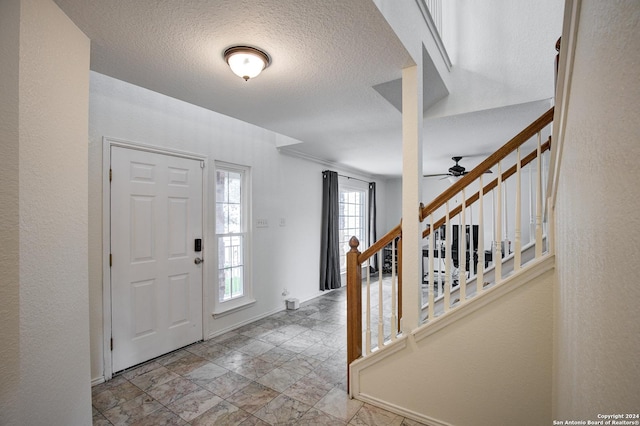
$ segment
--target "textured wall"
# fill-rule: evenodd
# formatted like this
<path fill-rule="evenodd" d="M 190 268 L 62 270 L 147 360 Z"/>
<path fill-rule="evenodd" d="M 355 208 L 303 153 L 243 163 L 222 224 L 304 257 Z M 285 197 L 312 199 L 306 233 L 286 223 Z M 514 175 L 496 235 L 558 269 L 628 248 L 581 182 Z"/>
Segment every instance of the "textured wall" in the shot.
<path fill-rule="evenodd" d="M 19 215 L 18 202 L 19 198 L 18 179 L 19 124 L 18 108 L 19 22 L 20 0 L 0 1 L 0 78 L 0 142 L 0 217 L 0 325 L 0 411 L 0 425 L 17 424 L 17 398 L 19 382 L 19 247 Z"/>
<path fill-rule="evenodd" d="M 533 280 L 416 343 L 410 337 L 407 349 L 386 358 L 362 372 L 360 390 L 364 394 L 425 417 L 445 424 L 460 426 L 489 426 L 502 425 L 537 426 L 551 424 L 552 336 L 552 292 L 553 271 L 547 271 Z"/>
<path fill-rule="evenodd" d="M 640 254 L 640 171 L 638 164 L 640 153 L 640 123 L 638 116 L 640 93 L 640 3 L 632 0 L 606 2 L 583 0 L 578 32 L 565 135 L 557 205 L 557 263 L 558 276 L 556 328 L 557 339 L 554 387 L 555 418 L 561 420 L 596 420 L 597 414 L 637 413 L 640 406 L 640 308 L 639 262 Z"/>
<path fill-rule="evenodd" d="M 451 95 L 429 110 L 429 117 L 443 116 L 518 104 L 553 97 L 555 44 L 562 31 L 563 1 L 547 0 L 534 2 L 505 0 L 456 0 L 444 2 L 444 41 L 454 66 L 451 73 Z"/>
<path fill-rule="evenodd" d="M 22 425 L 86 425 L 91 423 L 88 315 L 87 226 L 87 153 L 89 41 L 51 0 L 22 0 L 20 23 L 19 128 L 20 304 L 20 378 L 19 407 Z"/>

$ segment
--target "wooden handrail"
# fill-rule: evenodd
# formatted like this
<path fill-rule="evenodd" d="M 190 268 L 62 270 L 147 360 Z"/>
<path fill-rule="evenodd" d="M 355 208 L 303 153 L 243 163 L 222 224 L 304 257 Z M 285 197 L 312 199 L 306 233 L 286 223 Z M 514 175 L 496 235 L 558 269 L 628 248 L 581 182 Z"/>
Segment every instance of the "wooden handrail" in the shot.
<path fill-rule="evenodd" d="M 421 221 L 442 206 L 447 201 L 451 199 L 464 188 L 470 184 L 496 164 L 553 121 L 554 107 L 552 107 L 531 124 L 487 158 L 476 167 L 444 191 L 420 211 L 420 221 Z"/>
<path fill-rule="evenodd" d="M 525 166 L 537 158 L 537 148 L 521 160 L 521 167 Z M 517 165 L 515 165 L 506 170 L 502 175 L 502 181 L 504 181 L 508 178 L 516 173 Z M 494 189 L 498 183 L 498 178 L 495 179 L 483 187 L 483 195 Z M 479 200 L 479 191 L 466 199 L 465 205 L 468 207 Z M 462 205 L 458 205 L 450 211 L 449 216 L 454 217 L 460 213 L 462 209 Z M 445 224 L 446 220 L 446 216 L 434 222 L 434 230 Z M 551 138 L 541 146 L 541 154 L 550 148 Z M 421 235 L 425 238 L 430 234 L 430 228 L 426 228 Z"/>
<path fill-rule="evenodd" d="M 401 223 L 391 230 L 367 249 L 363 252 L 359 254 L 358 259 L 358 263 L 362 264 L 366 261 L 373 255 L 389 244 L 391 243 L 391 241 L 397 237 L 401 236 L 402 230 Z"/>

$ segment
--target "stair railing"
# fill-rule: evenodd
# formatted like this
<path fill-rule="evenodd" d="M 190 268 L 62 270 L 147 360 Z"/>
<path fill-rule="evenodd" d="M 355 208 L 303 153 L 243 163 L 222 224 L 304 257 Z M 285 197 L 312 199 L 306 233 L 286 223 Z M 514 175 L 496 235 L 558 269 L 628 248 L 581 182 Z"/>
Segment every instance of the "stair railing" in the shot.
<path fill-rule="evenodd" d="M 428 215 L 429 223 L 423 233 L 423 238 L 428 239 L 422 254 L 429 260 L 423 276 L 423 302 L 424 320 L 430 320 L 479 294 L 492 284 L 500 283 L 507 274 L 520 270 L 526 261 L 539 258 L 543 255 L 544 248 L 548 246 L 543 228 L 542 213 L 542 203 L 544 186 L 541 181 L 542 161 L 541 155 L 550 150 L 550 138 L 544 143 L 539 143 L 537 149 L 521 159 L 519 146 L 516 163 L 487 184 L 483 186 L 482 175 L 478 178 L 480 189 L 467 199 L 465 187 L 460 191 L 461 201 L 456 207 L 450 208 L 449 201 L 445 202 L 445 215 L 434 222 L 434 213 Z M 523 241 L 521 221 L 522 215 L 522 174 L 526 167 L 536 159 L 536 188 L 534 240 Z M 494 237 L 490 250 L 484 250 L 484 236 L 487 232 L 483 216 L 484 210 L 483 201 L 486 196 L 492 195 L 496 191 L 495 213 L 491 225 Z M 507 180 L 515 175 L 516 180 L 515 189 L 515 200 L 512 206 L 505 200 L 506 194 L 503 190 Z M 502 233 L 506 228 L 503 217 L 506 218 L 505 209 L 509 207 L 513 207 L 515 219 L 512 240 L 509 232 Z M 477 219 L 469 223 L 467 219 L 475 205 Z M 444 239 L 439 239 L 434 236 L 440 232 L 445 235 Z M 475 286 L 467 286 L 475 280 Z M 451 302 L 453 294 L 458 297 Z M 440 267 L 435 268 L 436 259 Z M 533 248 L 534 253 L 526 255 Z M 514 249 L 510 247 L 514 240 Z M 459 223 L 454 224 L 456 217 Z M 499 171 L 502 166 L 498 163 Z M 427 248 L 434 247 L 433 251 Z"/>
<path fill-rule="evenodd" d="M 541 257 L 548 240 L 544 238 L 543 207 L 543 153 L 550 148 L 550 140 L 542 144 L 542 133 L 553 120 L 554 108 L 550 109 L 471 171 L 458 180 L 426 206 L 420 206 L 420 220 L 428 223 L 423 233 L 425 244 L 423 267 L 422 293 L 423 321 L 430 321 L 483 292 L 487 287 L 498 284 L 509 274 L 519 271 L 526 261 Z M 536 237 L 525 242 L 522 237 L 522 180 L 523 170 L 537 158 L 535 171 L 529 167 L 529 187 L 536 186 L 531 190 L 529 208 L 533 219 L 528 234 Z M 521 147 L 537 135 L 537 149 L 521 159 Z M 497 177 L 484 186 L 483 177 L 497 167 Z M 514 152 L 516 157 L 512 166 L 503 172 L 503 162 Z M 508 225 L 509 209 L 515 221 L 511 230 Z M 508 190 L 508 181 L 513 183 L 513 175 L 516 181 L 512 192 Z M 467 198 L 469 188 L 477 188 L 477 192 Z M 485 218 L 486 211 L 491 210 L 491 218 L 486 223 Z M 506 199 L 509 192 L 515 195 L 511 203 Z M 487 251 L 485 236 L 492 238 Z M 436 213 L 443 211 L 443 216 L 435 221 Z M 511 240 L 515 243 L 512 251 Z M 484 203 L 490 203 L 487 209 Z"/>
<path fill-rule="evenodd" d="M 351 248 L 347 255 L 347 365 L 363 355 L 363 343 L 367 356 L 376 348 L 380 348 L 390 341 L 396 340 L 400 330 L 399 324 L 402 317 L 402 307 L 400 302 L 402 297 L 402 271 L 401 267 L 402 247 L 402 226 L 399 224 L 362 253 L 358 251 L 359 241 L 355 236 L 350 239 L 349 244 Z M 378 256 L 378 270 L 373 274 L 379 283 L 372 285 L 372 268 L 367 266 L 372 256 Z M 363 285 L 362 270 L 365 270 L 365 284 Z M 362 301 L 364 292 L 365 301 L 364 310 Z M 363 321 L 366 327 L 363 333 Z M 387 277 L 383 277 L 386 271 Z"/>
<path fill-rule="evenodd" d="M 429 221 L 422 237 L 426 239 L 423 257 L 428 263 L 423 274 L 423 319 L 427 321 L 447 312 L 482 292 L 487 286 L 499 284 L 507 274 L 517 272 L 529 260 L 542 257 L 545 245 L 549 250 L 548 240 L 545 236 L 543 218 L 543 153 L 550 148 L 550 140 L 542 144 L 542 133 L 553 120 L 553 107 L 472 170 L 463 176 L 427 205 L 420 208 L 420 222 Z M 354 236 L 350 241 L 351 250 L 347 254 L 347 365 L 360 357 L 367 356 L 391 343 L 400 336 L 400 321 L 402 317 L 402 228 L 401 223 L 362 253 L 358 251 L 359 242 Z M 522 240 L 521 212 L 522 198 L 521 190 L 523 169 L 537 159 L 535 172 L 529 168 L 530 181 L 535 177 L 535 186 L 530 195 L 531 205 L 535 207 L 535 216 L 529 232 L 536 237 L 530 245 Z M 511 234 L 503 216 L 504 207 L 512 207 L 506 198 L 506 181 L 516 175 L 514 230 Z M 520 147 L 537 135 L 537 148 L 522 159 Z M 372 273 L 367 265 L 373 255 L 378 256 L 379 271 L 372 276 L 377 280 L 377 286 L 371 284 Z M 455 248 L 452 243 L 453 222 L 456 218 L 460 236 L 465 235 L 468 224 L 470 237 L 459 237 Z M 491 196 L 493 204 L 491 220 L 485 225 L 485 198 Z M 492 240 L 491 250 L 484 251 L 484 234 L 490 223 Z M 484 186 L 483 175 L 497 166 L 497 177 Z M 515 164 L 503 172 L 502 163 L 513 152 L 516 156 Z M 435 233 L 444 230 L 444 238 L 440 246 L 436 245 Z M 512 252 L 509 242 L 512 234 L 516 249 Z M 476 187 L 477 191 L 467 199 L 466 192 Z M 435 258 L 445 267 L 435 269 Z M 477 256 L 468 247 L 478 246 Z M 443 209 L 443 218 L 433 220 Z M 478 226 L 477 238 L 473 227 Z M 365 273 L 364 283 L 362 273 L 363 269 Z M 363 293 L 365 302 L 363 311 Z"/>

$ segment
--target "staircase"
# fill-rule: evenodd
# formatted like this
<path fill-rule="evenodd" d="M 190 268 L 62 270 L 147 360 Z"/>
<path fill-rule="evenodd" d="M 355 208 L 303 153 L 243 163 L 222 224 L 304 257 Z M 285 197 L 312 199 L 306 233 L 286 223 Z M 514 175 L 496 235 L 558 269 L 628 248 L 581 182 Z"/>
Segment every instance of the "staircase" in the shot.
<path fill-rule="evenodd" d="M 551 410 L 539 410 L 551 400 L 546 393 L 551 387 L 552 281 L 555 260 L 553 254 L 553 232 L 546 201 L 546 177 L 549 164 L 550 130 L 554 112 L 551 108 L 474 169 L 463 176 L 426 206 L 420 205 L 419 216 L 423 226 L 423 278 L 421 283 L 402 283 L 402 223 L 362 253 L 358 251 L 359 242 L 353 237 L 347 257 L 347 281 L 349 392 L 351 396 L 427 424 L 439 425 L 544 424 Z M 420 285 L 422 298 L 419 307 L 401 306 L 403 285 Z M 403 309 L 419 309 L 421 322 L 415 330 L 401 331 Z M 379 256 L 379 266 L 388 252 L 393 253 L 390 273 L 371 273 L 368 262 L 372 256 Z M 496 404 L 505 407 L 495 413 Z"/>

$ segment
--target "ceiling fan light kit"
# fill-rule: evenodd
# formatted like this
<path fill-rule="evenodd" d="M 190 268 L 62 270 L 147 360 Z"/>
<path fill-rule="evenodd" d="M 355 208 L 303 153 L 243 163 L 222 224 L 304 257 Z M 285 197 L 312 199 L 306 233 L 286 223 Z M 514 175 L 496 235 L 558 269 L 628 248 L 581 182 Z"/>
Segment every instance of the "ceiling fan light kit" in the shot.
<path fill-rule="evenodd" d="M 233 73 L 247 81 L 251 78 L 255 78 L 265 69 L 270 65 L 271 59 L 267 53 L 254 47 L 248 46 L 233 46 L 225 49 L 223 56 Z"/>

